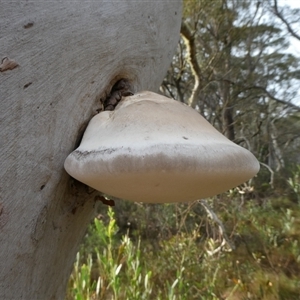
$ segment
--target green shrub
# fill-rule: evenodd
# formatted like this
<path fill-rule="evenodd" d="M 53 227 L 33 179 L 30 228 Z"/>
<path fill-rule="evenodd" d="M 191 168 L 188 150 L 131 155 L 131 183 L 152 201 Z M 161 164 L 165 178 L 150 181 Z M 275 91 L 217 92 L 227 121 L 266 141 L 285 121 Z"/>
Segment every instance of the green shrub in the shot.
<path fill-rule="evenodd" d="M 175 206 L 161 206 L 161 211 L 167 210 L 171 213 L 164 217 L 164 227 L 160 229 L 145 226 L 134 229 L 134 236 L 130 231 L 120 236 L 114 212 L 110 207 L 104 220 L 95 219 L 91 224 L 76 260 L 67 291 L 67 299 L 108 299 L 112 300 L 151 299 L 171 300 L 189 299 L 300 299 L 300 207 L 286 199 L 270 199 L 259 206 L 257 201 L 247 200 L 242 204 L 238 194 L 234 193 L 225 198 L 211 199 L 209 202 L 214 211 L 222 221 L 228 237 L 235 246 L 233 250 L 227 245 L 217 223 L 206 216 L 204 211 L 198 203 Z M 167 235 L 163 234 L 168 226 L 177 228 Z M 143 232 L 152 228 L 157 235 L 157 240 L 153 239 L 154 233 L 148 232 L 147 236 Z M 152 216 L 151 222 L 155 222 L 155 217 Z M 156 213 L 156 218 L 160 218 L 160 214 Z M 157 223 L 161 224 L 161 218 Z"/>

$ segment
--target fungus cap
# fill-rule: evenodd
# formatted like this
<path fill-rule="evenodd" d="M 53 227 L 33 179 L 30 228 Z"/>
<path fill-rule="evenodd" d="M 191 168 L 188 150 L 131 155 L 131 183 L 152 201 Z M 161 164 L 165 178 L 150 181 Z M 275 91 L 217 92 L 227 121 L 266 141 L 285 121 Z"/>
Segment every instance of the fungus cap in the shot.
<path fill-rule="evenodd" d="M 105 111 L 100 113 L 92 118 L 85 132 L 79 147 L 68 156 L 65 162 L 65 170 L 76 179 L 106 194 L 119 198 L 138 202 L 157 203 L 185 202 L 215 195 L 234 187 L 253 177 L 259 171 L 259 164 L 255 157 L 247 150 L 230 141 L 220 133 L 197 112 L 184 104 L 151 92 L 145 91 L 129 97 L 123 98 L 114 111 Z"/>

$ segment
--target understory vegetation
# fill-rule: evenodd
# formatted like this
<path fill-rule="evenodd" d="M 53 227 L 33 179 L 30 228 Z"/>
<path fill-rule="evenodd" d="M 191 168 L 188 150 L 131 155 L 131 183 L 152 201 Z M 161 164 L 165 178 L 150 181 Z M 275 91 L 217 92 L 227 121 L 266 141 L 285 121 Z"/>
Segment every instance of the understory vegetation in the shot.
<path fill-rule="evenodd" d="M 299 99 L 300 59 L 289 51 L 289 40 L 299 41 L 300 10 L 279 6 L 276 0 L 185 0 L 180 42 L 170 68 L 161 86 L 162 93 L 194 108 L 230 140 L 252 152 L 260 162 L 261 169 L 257 176 L 248 182 L 223 194 L 207 199 L 184 204 L 149 205 L 116 200 L 116 207 L 100 206 L 98 215 L 90 225 L 80 249 L 68 285 L 66 300 L 127 300 L 156 299 L 160 300 L 199 299 L 254 299 L 287 300 L 300 299 L 300 112 Z"/>
<path fill-rule="evenodd" d="M 261 200 L 251 193 L 246 195 L 237 190 L 233 190 L 226 194 L 207 200 L 208 204 L 222 221 L 225 231 L 223 232 L 219 223 L 208 216 L 200 202 L 185 204 L 159 205 L 150 205 L 130 203 L 116 203 L 116 214 L 111 207 L 107 208 L 103 206 L 102 210 L 90 225 L 76 260 L 69 283 L 66 300 L 93 299 L 171 299 L 300 299 L 300 203 L 285 196 Z"/>

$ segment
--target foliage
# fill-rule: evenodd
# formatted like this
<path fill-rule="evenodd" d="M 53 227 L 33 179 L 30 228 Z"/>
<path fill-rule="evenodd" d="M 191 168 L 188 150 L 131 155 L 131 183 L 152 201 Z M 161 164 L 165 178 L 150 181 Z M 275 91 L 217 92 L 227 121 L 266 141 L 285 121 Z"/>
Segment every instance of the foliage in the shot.
<path fill-rule="evenodd" d="M 109 219 L 107 224 L 103 221 L 96 218 L 90 226 L 84 243 L 89 243 L 90 239 L 97 241 L 92 253 L 83 257 L 82 250 L 78 254 L 70 280 L 67 295 L 67 300 L 76 299 L 194 299 L 298 299 L 300 295 L 300 229 L 300 207 L 287 199 L 272 199 L 259 206 L 255 200 L 247 200 L 243 205 L 240 201 L 239 194 L 232 191 L 227 197 L 226 204 L 220 199 L 211 199 L 210 204 L 223 220 L 227 232 L 235 246 L 235 250 L 230 250 L 226 245 L 220 248 L 221 240 L 213 220 L 205 219 L 202 224 L 195 223 L 188 231 L 183 227 L 175 234 L 170 237 L 159 240 L 157 244 L 153 244 L 151 239 L 136 237 L 131 238 L 129 231 L 121 237 L 118 233 L 114 212 L 109 207 L 108 214 Z M 193 209 L 186 204 L 187 212 L 193 215 Z"/>
<path fill-rule="evenodd" d="M 282 24 L 270 14 L 273 9 L 269 0 L 256 1 L 248 0 L 217 0 L 213 1 L 205 0 L 184 0 L 184 16 L 181 29 L 181 39 L 175 56 L 161 89 L 165 94 L 189 105 L 199 111 L 209 122 L 230 139 L 253 152 L 260 161 L 269 167 L 274 173 L 275 180 L 286 177 L 285 169 L 293 162 L 300 161 L 299 151 L 300 125 L 298 121 L 300 108 L 295 102 L 297 98 L 300 75 L 299 68 L 299 58 L 287 51 L 289 43 Z M 281 180 L 281 184 L 286 187 L 286 180 Z M 262 178 L 258 177 L 256 181 L 260 184 Z"/>

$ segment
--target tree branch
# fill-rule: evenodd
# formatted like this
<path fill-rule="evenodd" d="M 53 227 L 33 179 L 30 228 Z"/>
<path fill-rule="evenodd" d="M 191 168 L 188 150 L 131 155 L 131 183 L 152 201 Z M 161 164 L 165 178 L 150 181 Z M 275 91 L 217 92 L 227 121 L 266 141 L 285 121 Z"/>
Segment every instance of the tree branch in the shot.
<path fill-rule="evenodd" d="M 298 111 L 300 111 L 300 107 L 290 102 L 285 101 L 278 98 L 274 96 L 265 88 L 261 86 L 249 86 L 251 87 L 246 87 L 245 90 L 254 89 L 258 89 L 263 91 L 269 98 L 278 102 L 294 109 Z"/>
<path fill-rule="evenodd" d="M 300 41 L 300 35 L 295 32 L 292 28 L 288 22 L 279 11 L 278 9 L 277 0 L 274 0 L 274 4 L 273 9 L 274 13 L 286 26 L 289 33 L 294 37 Z"/>
<path fill-rule="evenodd" d="M 200 87 L 200 79 L 199 77 L 201 73 L 201 69 L 198 63 L 196 50 L 197 48 L 195 42 L 195 31 L 193 34 L 190 30 L 187 25 L 183 22 L 181 28 L 181 34 L 183 38 L 184 43 L 185 43 L 187 50 L 192 73 L 195 81 L 189 101 L 189 106 L 193 107 L 194 108 L 195 107 L 198 94 Z"/>
<path fill-rule="evenodd" d="M 225 245 L 225 241 L 226 242 L 232 251 L 233 249 L 234 251 L 235 247 L 230 240 L 226 234 L 224 226 L 218 217 L 214 212 L 209 206 L 205 199 L 201 199 L 203 200 L 198 200 L 198 201 L 204 208 L 210 218 L 218 224 L 220 233 L 223 237 L 223 240 L 220 247 L 218 249 L 220 252 L 221 248 Z M 212 254 L 214 254 L 216 253 L 214 250 Z"/>
<path fill-rule="evenodd" d="M 270 168 L 267 164 L 260 162 L 259 162 L 262 166 L 266 167 L 270 173 L 270 181 L 269 183 L 272 188 L 274 188 L 274 172 L 271 167 Z"/>
<path fill-rule="evenodd" d="M 236 96 L 240 93 L 245 91 L 248 90 L 255 89 L 262 90 L 269 98 L 287 106 L 296 110 L 296 111 L 300 111 L 300 106 L 293 104 L 293 103 L 282 100 L 272 95 L 265 87 L 253 85 L 253 86 L 244 87 Z M 233 85 L 240 86 L 240 85 L 234 82 L 230 81 L 231 84 Z M 224 81 L 229 81 L 226 79 L 221 79 Z"/>

